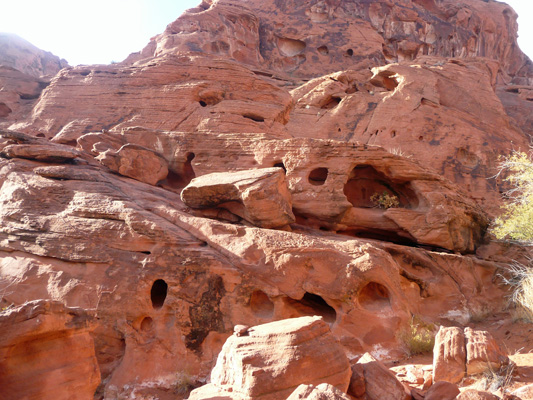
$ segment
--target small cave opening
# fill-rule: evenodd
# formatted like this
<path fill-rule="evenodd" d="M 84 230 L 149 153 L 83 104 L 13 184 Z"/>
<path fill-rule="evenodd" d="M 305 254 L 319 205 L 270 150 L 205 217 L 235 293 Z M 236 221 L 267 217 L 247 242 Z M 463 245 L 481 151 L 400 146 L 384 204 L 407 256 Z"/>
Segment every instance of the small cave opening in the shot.
<path fill-rule="evenodd" d="M 274 311 L 274 303 L 272 302 L 267 294 L 260 290 L 256 290 L 251 294 L 250 301 L 250 307 L 253 314 L 261 318 L 272 318 Z"/>
<path fill-rule="evenodd" d="M 319 47 L 318 46 L 317 51 L 322 55 L 327 55 L 329 54 L 329 50 L 327 46 L 323 45 Z"/>
<path fill-rule="evenodd" d="M 369 282 L 359 291 L 358 296 L 358 301 L 361 306 L 366 309 L 370 311 L 376 311 L 386 309 L 391 307 L 391 302 L 389 290 L 383 285 L 379 283 L 375 282 Z"/>
<path fill-rule="evenodd" d="M 177 166 L 174 170 L 170 170 L 166 178 L 158 183 L 158 185 L 168 190 L 174 191 L 183 189 L 186 186 L 196 177 L 192 164 L 192 160 L 195 158 L 195 154 L 191 152 L 186 154 L 186 158 L 181 167 Z"/>
<path fill-rule="evenodd" d="M 319 186 L 324 185 L 327 179 L 329 173 L 328 168 L 322 167 L 315 169 L 311 171 L 308 177 L 308 179 L 309 183 L 315 186 Z"/>
<path fill-rule="evenodd" d="M 334 323 L 336 320 L 337 314 L 335 309 L 331 306 L 320 296 L 312 293 L 306 292 L 300 301 L 290 298 L 286 299 L 287 304 L 296 310 L 301 316 L 311 316 L 315 315 L 322 316 L 325 322 L 330 323 Z"/>
<path fill-rule="evenodd" d="M 417 208 L 419 203 L 416 193 L 410 187 L 409 182 L 404 182 L 394 181 L 390 179 L 384 174 L 376 170 L 373 166 L 364 164 L 356 166 L 351 172 L 344 188 L 344 193 L 347 199 L 354 207 L 363 208 L 388 208 L 386 202 L 395 203 L 394 207 L 407 208 Z"/>
<path fill-rule="evenodd" d="M 153 325 L 153 319 L 150 317 L 145 317 L 141 322 L 140 327 L 141 331 L 147 331 L 152 329 Z"/>
<path fill-rule="evenodd" d="M 285 38 L 279 37 L 277 40 L 277 45 L 279 52 L 282 56 L 289 57 L 293 57 L 299 55 L 304 52 L 307 44 L 303 41 L 295 39 Z"/>
<path fill-rule="evenodd" d="M 193 179 L 196 177 L 194 170 L 192 166 L 192 161 L 195 157 L 194 153 L 191 152 L 187 154 L 186 160 L 183 167 L 184 174 L 184 178 L 187 183 L 187 184 Z"/>
<path fill-rule="evenodd" d="M 260 116 L 256 114 L 250 113 L 248 113 L 243 115 L 244 118 L 250 119 L 256 122 L 263 122 L 265 121 L 264 117 Z"/>
<path fill-rule="evenodd" d="M 321 109 L 332 109 L 336 107 L 341 103 L 342 99 L 341 97 L 337 96 L 331 96 L 325 101 L 321 107 Z"/>
<path fill-rule="evenodd" d="M 153 309 L 158 309 L 162 308 L 166 299 L 168 290 L 168 286 L 166 282 L 161 279 L 157 279 L 153 284 L 151 290 L 151 294 L 150 292 L 152 305 Z"/>
<path fill-rule="evenodd" d="M 389 242 L 397 244 L 404 246 L 415 247 L 420 247 L 415 238 L 412 237 L 408 232 L 404 231 L 400 231 L 396 232 L 378 229 L 370 229 L 366 227 L 357 229 L 357 228 L 345 230 L 338 230 L 337 233 L 343 235 L 350 236 L 363 239 L 378 240 L 384 242 Z"/>
<path fill-rule="evenodd" d="M 346 56 L 352 57 L 354 54 L 353 48 L 352 50 L 351 48 L 347 50 L 345 54 L 346 54 Z"/>
<path fill-rule="evenodd" d="M 282 168 L 286 174 L 287 170 L 283 162 L 275 162 L 273 166 L 274 167 Z"/>
<path fill-rule="evenodd" d="M 201 100 L 200 99 L 199 103 L 201 107 L 206 107 L 207 105 L 207 103 L 205 101 Z"/>

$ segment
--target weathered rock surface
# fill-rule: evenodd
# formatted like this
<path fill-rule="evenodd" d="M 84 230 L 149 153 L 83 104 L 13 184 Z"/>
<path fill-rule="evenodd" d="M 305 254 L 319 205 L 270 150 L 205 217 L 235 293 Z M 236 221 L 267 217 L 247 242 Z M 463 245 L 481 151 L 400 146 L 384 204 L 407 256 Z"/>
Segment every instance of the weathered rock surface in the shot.
<path fill-rule="evenodd" d="M 19 305 L 29 300 L 54 299 L 68 306 L 94 310 L 94 350 L 102 378 L 95 397 L 108 399 L 156 396 L 167 400 L 205 382 L 222 347 L 236 325 L 255 326 L 289 318 L 321 315 L 350 360 L 369 352 L 378 360 L 404 356 L 406 345 L 396 336 L 416 316 L 440 325 L 465 325 L 476 314 L 501 311 L 507 301 L 498 276 L 502 265 L 521 251 L 486 242 L 487 215 L 497 211 L 502 183 L 493 179 L 498 156 L 530 144 L 532 65 L 516 46 L 516 15 L 506 4 L 490 1 L 414 0 L 358 1 L 205 1 L 172 23 L 140 53 L 119 64 L 62 69 L 43 92 L 47 81 L 7 67 L 0 67 L 0 127 L 12 126 L 39 138 L 3 133 L 0 145 L 0 277 L 11 286 L 1 303 Z M 194 178 L 203 179 L 210 174 L 272 169 L 283 170 L 295 220 L 286 231 L 250 226 L 241 208 L 193 210 L 181 201 L 180 193 Z M 443 338 L 438 352 L 452 362 L 459 353 L 452 338 Z M 205 385 L 202 399 L 238 396 L 213 385 Z M 351 390 L 368 393 L 364 368 L 352 369 L 360 375 Z M 255 341 L 252 329 L 229 341 Z M 264 343 L 275 341 L 275 334 L 261 336 Z M 386 194 L 392 202 L 387 206 L 378 197 Z M 472 363 L 484 351 L 473 349 Z"/>
<path fill-rule="evenodd" d="M 283 168 L 266 168 L 260 169 L 227 173 L 217 173 L 209 174 L 193 179 L 191 183 L 185 187 L 181 193 L 181 199 L 187 205 L 193 208 L 206 208 L 221 207 L 237 215 L 256 226 L 263 228 L 283 228 L 296 221 L 292 209 L 292 202 L 285 178 Z"/>
<path fill-rule="evenodd" d="M 346 394 L 342 392 L 334 386 L 324 383 L 317 386 L 309 385 L 300 385 L 286 400 L 298 400 L 302 399 L 313 400 L 351 400 Z"/>
<path fill-rule="evenodd" d="M 474 330 L 468 327 L 463 329 L 456 327 L 441 327 L 435 339 L 433 366 L 433 379 L 435 382 L 440 381 L 445 381 L 453 383 L 459 382 L 464 376 L 479 374 L 489 370 L 499 370 L 501 366 L 506 365 L 511 361 L 509 359 L 489 332 L 484 331 Z"/>
<path fill-rule="evenodd" d="M 460 393 L 459 387 L 453 383 L 445 381 L 438 381 L 433 384 L 428 390 L 425 394 L 424 400 L 454 400 Z"/>
<path fill-rule="evenodd" d="M 475 375 L 490 370 L 494 371 L 499 370 L 501 366 L 510 363 L 509 359 L 489 332 L 485 331 L 474 330 L 470 328 L 465 328 L 466 354 L 466 373 L 469 375 Z"/>
<path fill-rule="evenodd" d="M 260 69 L 306 78 L 346 69 L 348 65 L 368 64 L 368 59 L 374 65 L 412 60 L 421 55 L 435 55 L 448 58 L 481 56 L 498 60 L 502 65 L 502 77 L 526 78 L 532 69 L 531 61 L 516 47 L 517 29 L 516 14 L 509 5 L 496 2 L 484 3 L 468 0 L 458 4 L 451 0 L 436 2 L 409 0 L 388 1 L 377 3 L 354 0 L 338 2 L 291 1 L 280 3 L 273 0 L 263 1 L 254 0 L 243 3 L 225 0 L 221 1 L 205 1 L 168 26 L 164 33 L 153 38 L 144 50 L 129 57 L 128 62 L 170 53 L 193 52 L 233 59 Z"/>
<path fill-rule="evenodd" d="M 65 69 L 55 76 L 47 90 L 41 97 L 27 122 L 14 123 L 13 128 L 36 134 L 41 133 L 50 138 L 57 135 L 71 141 L 86 133 L 110 129 L 119 130 L 124 127 L 139 126 L 154 129 L 224 133 L 243 132 L 267 132 L 274 136 L 286 136 L 284 129 L 292 103 L 292 98 L 287 91 L 277 87 L 243 66 L 231 60 L 215 59 L 199 55 L 169 55 L 155 60 L 151 60 L 128 66 L 113 65 L 81 66 Z"/>
<path fill-rule="evenodd" d="M 30 400 L 75 399 L 83 400 L 91 398 L 100 382 L 100 374 L 95 354 L 94 343 L 90 333 L 94 326 L 90 323 L 90 318 L 84 310 L 77 308 L 67 308 L 60 301 L 31 301 L 21 306 L 8 308 L 0 313 L 0 335 L 2 339 L 0 345 L 0 386 L 3 399 L 8 400 L 26 399 Z"/>
<path fill-rule="evenodd" d="M 50 298 L 61 300 L 67 305 L 96 310 L 95 348 L 103 382 L 97 393 L 108 398 L 128 396 L 140 387 L 171 391 L 187 377 L 206 377 L 222 345 L 237 323 L 252 326 L 276 320 L 311 315 L 322 315 L 350 357 L 370 351 L 385 357 L 399 357 L 405 350 L 394 333 L 410 323 L 412 313 L 431 320 L 464 323 L 475 310 L 500 310 L 505 304 L 504 291 L 495 283 L 498 263 L 386 242 L 339 235 L 300 224 L 292 224 L 293 233 L 244 226 L 191 215 L 177 193 L 182 186 L 171 181 L 154 186 L 109 172 L 86 152 L 80 149 L 81 157 L 70 163 L 47 163 L 22 158 L 0 159 L 0 272 L 14 288 L 4 301 L 21 304 L 28 300 Z M 304 149 L 305 139 L 294 142 L 294 156 L 280 160 L 281 151 L 264 158 L 264 168 L 282 161 L 287 165 L 287 177 L 298 168 L 293 182 L 315 188 L 307 179 L 310 167 L 304 164 L 295 148 Z M 210 170 L 209 160 L 217 161 L 198 149 L 191 165 L 199 175 Z M 181 157 L 169 169 L 186 170 L 187 152 L 185 148 L 176 152 Z M 102 136 L 90 135 L 82 141 L 96 140 L 90 148 L 107 148 Z M 123 133 L 152 141 L 146 130 L 133 129 Z M 249 169 L 253 158 L 244 155 L 240 167 Z M 403 159 L 368 146 L 373 151 L 394 160 Z M 164 148 L 175 151 L 169 144 L 173 134 L 168 134 Z M 149 148 L 142 140 L 132 139 L 133 143 Z M 216 147 L 212 141 L 202 145 Z"/>
<path fill-rule="evenodd" d="M 516 396 L 522 400 L 532 400 L 533 398 L 533 384 L 530 384 L 513 391 L 511 394 L 515 396 Z"/>
<path fill-rule="evenodd" d="M 302 317 L 295 319 L 283 320 L 253 327 L 248 332 L 247 336 L 231 336 L 223 346 L 211 375 L 211 382 L 208 388 L 201 388 L 192 392 L 189 400 L 204 399 L 204 392 L 211 393 L 216 388 L 221 390 L 221 396 L 231 392 L 231 399 L 259 399 L 272 400 L 286 398 L 301 384 L 316 385 L 326 382 L 344 393 L 348 388 L 351 372 L 348 360 L 342 348 L 331 333 L 327 324 L 320 317 Z M 319 393 L 329 388 L 320 388 L 318 393 L 309 398 L 322 398 Z M 314 390 L 302 390 L 307 396 Z"/>
<path fill-rule="evenodd" d="M 409 400 L 411 397 L 410 392 L 396 377 L 392 372 L 379 361 L 370 354 L 367 353 L 359 359 L 357 363 L 363 366 L 363 371 L 365 383 L 365 395 L 368 400 L 376 400 L 380 399 L 385 400 Z"/>
<path fill-rule="evenodd" d="M 122 175 L 153 185 L 166 178 L 168 174 L 168 164 L 166 160 L 153 151 L 138 145 L 126 144 L 116 151 L 108 150 L 103 152 L 96 158 L 101 164 Z"/>
<path fill-rule="evenodd" d="M 292 207 L 299 223 L 358 236 L 385 237 L 392 241 L 405 242 L 409 241 L 461 252 L 473 252 L 481 240 L 487 225 L 487 217 L 480 208 L 437 175 L 402 157 L 394 155 L 378 147 L 327 140 L 309 139 L 288 139 L 281 141 L 258 135 L 195 135 L 169 132 L 165 133 L 138 128 L 125 129 L 120 135 L 108 133 L 90 134 L 81 137 L 78 142 L 81 149 L 96 154 L 105 154 L 125 142 L 149 148 L 168 161 L 170 171 L 177 175 L 179 182 L 186 182 L 191 170 L 196 177 L 208 174 L 278 166 L 286 169 L 286 180 L 292 200 Z M 372 201 L 372 195 L 387 193 L 398 198 L 398 206 L 388 209 L 376 208 L 379 204 Z M 184 201 L 191 206 L 206 206 L 209 201 L 206 196 L 205 204 L 198 200 L 188 199 L 194 185 L 184 190 Z M 289 223 L 288 205 L 281 206 L 283 224 Z M 239 197 L 235 191 L 235 196 L 221 197 L 222 201 L 234 201 Z M 235 159 L 233 168 L 227 165 L 227 156 Z M 222 175 L 216 175 L 214 179 L 220 180 Z M 287 194 L 282 193 L 282 198 L 288 198 Z M 279 201 L 273 198 L 274 205 Z M 211 178 L 205 177 L 200 182 Z"/>
<path fill-rule="evenodd" d="M 56 74 L 63 68 L 68 66 L 67 61 L 56 56 L 49 52 L 44 51 L 38 48 L 17 35 L 8 33 L 0 33 L 0 65 L 6 67 L 16 69 L 22 73 L 37 78 L 49 76 L 50 77 Z"/>
<path fill-rule="evenodd" d="M 62 60 L 50 53 L 41 50 L 16 35 L 7 33 L 0 33 L 0 128 L 8 126 L 29 116 L 33 107 L 44 89 L 48 86 L 52 77 L 61 69 L 69 65 L 66 61 Z"/>
<path fill-rule="evenodd" d="M 479 391 L 474 389 L 469 389 L 462 392 L 456 398 L 456 400 L 498 400 L 501 399 L 497 396 L 491 393 L 483 391 Z"/>
<path fill-rule="evenodd" d="M 453 383 L 457 383 L 465 376 L 466 370 L 466 346 L 465 337 L 463 329 L 456 327 L 441 327 L 438 332 L 435 339 L 435 344 L 433 352 L 433 382 L 444 381 Z"/>

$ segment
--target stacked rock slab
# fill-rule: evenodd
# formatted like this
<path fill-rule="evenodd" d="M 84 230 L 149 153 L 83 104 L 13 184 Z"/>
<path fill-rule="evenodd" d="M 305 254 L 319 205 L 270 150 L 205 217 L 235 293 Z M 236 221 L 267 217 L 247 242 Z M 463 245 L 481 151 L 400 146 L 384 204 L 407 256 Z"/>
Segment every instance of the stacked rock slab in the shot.
<path fill-rule="evenodd" d="M 433 367 L 433 382 L 446 381 L 453 383 L 457 383 L 461 381 L 464 376 L 482 373 L 488 370 L 497 371 L 500 367 L 510 363 L 509 359 L 489 332 L 474 330 L 468 327 L 464 329 L 456 327 L 441 327 L 438 332 L 435 341 Z"/>

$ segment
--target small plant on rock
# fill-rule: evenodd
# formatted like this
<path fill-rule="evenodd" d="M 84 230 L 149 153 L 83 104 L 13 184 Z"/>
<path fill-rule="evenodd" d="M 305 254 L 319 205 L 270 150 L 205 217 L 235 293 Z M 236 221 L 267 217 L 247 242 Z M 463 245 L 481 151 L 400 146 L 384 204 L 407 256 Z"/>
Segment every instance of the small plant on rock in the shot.
<path fill-rule="evenodd" d="M 533 322 L 533 259 L 530 259 L 527 265 L 516 262 L 511 263 L 507 268 L 508 274 L 500 274 L 506 284 L 510 286 L 511 289 L 510 302 L 515 305 L 515 319 L 519 320 L 523 320 L 527 322 Z M 510 277 L 506 276 L 510 273 Z"/>
<path fill-rule="evenodd" d="M 423 321 L 417 316 L 413 316 L 408 327 L 400 332 L 398 338 L 406 345 L 409 356 L 428 353 L 432 352 L 435 344 L 435 335 L 436 329 L 435 325 Z"/>
<path fill-rule="evenodd" d="M 399 207 L 400 203 L 398 197 L 394 195 L 389 194 L 386 190 L 381 193 L 377 193 L 377 192 L 372 195 L 370 199 L 376 208 L 377 207 L 383 209 L 387 209 L 392 208 Z"/>

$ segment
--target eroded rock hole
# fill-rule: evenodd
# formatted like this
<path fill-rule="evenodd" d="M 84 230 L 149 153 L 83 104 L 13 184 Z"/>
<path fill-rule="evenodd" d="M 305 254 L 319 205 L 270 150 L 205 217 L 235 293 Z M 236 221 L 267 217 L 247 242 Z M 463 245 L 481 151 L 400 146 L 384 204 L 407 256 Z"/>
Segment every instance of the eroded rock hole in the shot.
<path fill-rule="evenodd" d="M 342 98 L 337 96 L 332 96 L 320 107 L 323 109 L 332 109 L 338 106 L 342 100 Z"/>
<path fill-rule="evenodd" d="M 277 42 L 278 50 L 282 56 L 291 57 L 296 56 L 300 54 L 304 51 L 306 47 L 306 43 L 300 40 L 287 38 L 278 38 Z"/>
<path fill-rule="evenodd" d="M 192 166 L 192 161 L 195 157 L 195 154 L 191 152 L 187 154 L 187 156 L 183 169 L 184 174 L 184 178 L 187 183 L 188 184 L 192 179 L 196 178 L 194 170 Z"/>
<path fill-rule="evenodd" d="M 385 308 L 390 308 L 391 304 L 389 290 L 383 285 L 379 283 L 375 282 L 368 282 L 359 292 L 358 297 L 358 301 L 360 305 L 364 308 L 368 310 L 374 311 L 381 310 Z"/>
<path fill-rule="evenodd" d="M 248 113 L 243 115 L 244 118 L 250 119 L 256 122 L 264 122 L 265 119 L 257 114 Z"/>
<path fill-rule="evenodd" d="M 283 162 L 277 162 L 272 166 L 274 167 L 278 167 L 283 169 L 285 173 L 287 172 L 286 168 Z"/>
<path fill-rule="evenodd" d="M 350 57 L 351 57 L 355 54 L 354 53 L 353 49 L 348 49 L 345 54 Z"/>
<path fill-rule="evenodd" d="M 201 107 L 206 107 L 207 105 L 207 103 L 205 101 L 201 100 L 200 99 L 199 103 Z"/>
<path fill-rule="evenodd" d="M 274 303 L 270 299 L 267 294 L 260 290 L 255 290 L 252 294 L 250 298 L 250 307 L 252 312 L 257 316 L 263 318 L 272 318 L 274 311 Z"/>
<path fill-rule="evenodd" d="M 319 168 L 317 168 L 311 171 L 308 177 L 308 179 L 309 183 L 315 186 L 325 185 L 323 184 L 327 181 L 328 173 L 328 169 L 323 167 Z"/>
<path fill-rule="evenodd" d="M 322 316 L 325 322 L 332 323 L 336 321 L 336 310 L 332 307 L 320 296 L 312 293 L 306 292 L 301 300 L 288 299 L 288 303 L 294 308 L 302 315 L 306 315 L 310 316 L 315 315 Z"/>
<path fill-rule="evenodd" d="M 168 286 L 166 282 L 161 279 L 157 279 L 153 284 L 151 290 L 151 297 L 152 307 L 155 309 L 161 309 L 164 304 L 165 300 L 167 296 Z"/>
<path fill-rule="evenodd" d="M 140 328 L 143 331 L 147 331 L 152 329 L 153 325 L 153 319 L 150 317 L 146 317 L 141 321 Z"/>
<path fill-rule="evenodd" d="M 419 203 L 418 198 L 414 191 L 410 188 L 409 182 L 405 182 L 393 181 L 370 165 L 359 165 L 353 169 L 344 188 L 344 193 L 347 199 L 354 207 L 363 208 L 389 208 L 380 203 L 379 201 L 397 203 L 394 207 L 409 208 L 416 208 Z"/>
<path fill-rule="evenodd" d="M 319 47 L 318 46 L 317 50 L 320 54 L 324 55 L 328 55 L 329 54 L 329 50 L 327 46 L 324 45 Z"/>

